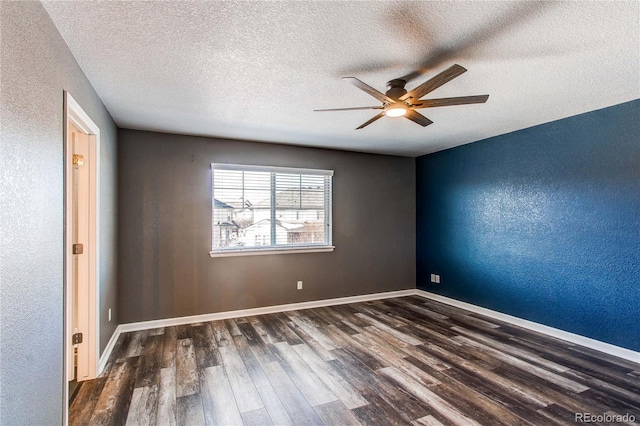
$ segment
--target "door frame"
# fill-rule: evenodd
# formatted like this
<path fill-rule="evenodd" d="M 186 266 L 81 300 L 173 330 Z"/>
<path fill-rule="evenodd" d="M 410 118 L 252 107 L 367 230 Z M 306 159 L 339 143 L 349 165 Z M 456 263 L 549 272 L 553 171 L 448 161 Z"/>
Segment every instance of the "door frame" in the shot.
<path fill-rule="evenodd" d="M 98 202 L 100 198 L 99 189 L 99 177 L 100 129 L 85 112 L 74 98 L 65 90 L 63 95 L 64 113 L 64 124 L 63 128 L 64 148 L 64 278 L 64 386 L 65 425 L 68 417 L 68 387 L 69 375 L 73 368 L 69 361 L 70 352 L 69 343 L 70 338 L 71 310 L 70 306 L 73 274 L 72 235 L 73 228 L 72 217 L 72 175 L 73 171 L 72 160 L 73 154 L 69 139 L 69 124 L 71 123 L 83 132 L 89 135 L 90 154 L 85 163 L 90 166 L 89 199 L 89 221 L 90 225 L 89 240 L 87 244 L 89 259 L 89 324 L 85 327 L 89 331 L 85 339 L 89 356 L 89 375 L 85 380 L 97 377 L 100 373 L 98 360 L 100 343 L 99 328 L 99 281 L 100 274 L 98 261 L 100 243 Z"/>

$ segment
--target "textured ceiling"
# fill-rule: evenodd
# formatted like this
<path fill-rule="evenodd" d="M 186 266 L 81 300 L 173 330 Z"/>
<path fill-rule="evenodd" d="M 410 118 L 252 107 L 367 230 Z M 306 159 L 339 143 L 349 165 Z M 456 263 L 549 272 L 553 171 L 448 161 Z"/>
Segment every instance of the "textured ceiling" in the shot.
<path fill-rule="evenodd" d="M 589 1 L 569 2 L 478 2 L 472 1 L 394 2 L 172 2 L 42 2 L 119 127 L 403 155 L 417 156 L 623 102 L 640 98 L 640 2 Z M 353 129 L 375 115 L 376 111 L 316 112 L 312 109 L 380 105 L 376 100 L 340 78 L 353 75 L 384 93 L 386 82 L 420 68 L 426 73 L 406 85 L 410 89 L 456 62 L 469 71 L 431 93 L 426 98 L 490 94 L 487 104 L 442 107 L 420 110 L 435 123 L 425 128 L 403 118 L 384 117 L 362 130 Z"/>

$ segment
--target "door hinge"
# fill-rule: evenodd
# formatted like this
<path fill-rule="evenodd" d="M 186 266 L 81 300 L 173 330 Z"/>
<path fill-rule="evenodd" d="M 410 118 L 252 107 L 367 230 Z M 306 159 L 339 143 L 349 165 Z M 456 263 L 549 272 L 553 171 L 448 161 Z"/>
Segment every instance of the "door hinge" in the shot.
<path fill-rule="evenodd" d="M 83 244 L 73 244 L 72 249 L 74 255 L 81 254 L 83 254 Z"/>
<path fill-rule="evenodd" d="M 72 164 L 75 166 L 83 166 L 84 162 L 84 156 L 79 154 L 73 154 L 72 159 Z"/>
<path fill-rule="evenodd" d="M 81 333 L 76 333 L 72 335 L 72 344 L 78 344 L 82 343 L 83 339 L 83 334 Z"/>

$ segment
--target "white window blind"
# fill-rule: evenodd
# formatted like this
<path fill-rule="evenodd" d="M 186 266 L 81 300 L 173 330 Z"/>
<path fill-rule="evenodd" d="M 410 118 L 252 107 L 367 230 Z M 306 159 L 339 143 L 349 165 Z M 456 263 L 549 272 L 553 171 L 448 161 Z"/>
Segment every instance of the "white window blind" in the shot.
<path fill-rule="evenodd" d="M 322 247 L 331 247 L 331 199 L 332 171 L 324 170 L 218 164 L 213 163 L 212 167 L 213 215 L 212 255 L 219 253 L 315 248 Z"/>

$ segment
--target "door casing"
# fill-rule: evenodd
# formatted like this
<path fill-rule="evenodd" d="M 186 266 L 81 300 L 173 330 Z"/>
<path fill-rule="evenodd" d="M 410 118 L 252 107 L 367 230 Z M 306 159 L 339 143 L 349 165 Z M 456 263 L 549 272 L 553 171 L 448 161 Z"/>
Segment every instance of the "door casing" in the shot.
<path fill-rule="evenodd" d="M 99 173 L 100 129 L 83 110 L 78 103 L 68 92 L 64 90 L 64 177 L 65 187 L 64 204 L 65 208 L 64 255 L 64 322 L 64 390 L 64 424 L 68 423 L 68 387 L 67 383 L 73 375 L 73 352 L 71 348 L 71 321 L 72 307 L 70 303 L 73 283 L 73 256 L 72 252 L 73 238 L 73 220 L 72 209 L 73 179 L 72 150 L 69 127 L 71 123 L 81 131 L 89 135 L 89 156 L 84 160 L 89 169 L 89 233 L 88 240 L 85 245 L 85 251 L 89 257 L 88 303 L 86 307 L 88 311 L 86 322 L 82 328 L 88 331 L 83 337 L 88 355 L 88 364 L 84 370 L 83 377 L 78 377 L 78 381 L 93 379 L 100 374 L 98 361 L 100 340 L 99 335 L 99 279 L 100 275 L 99 266 L 99 211 L 98 207 L 99 193 Z"/>

